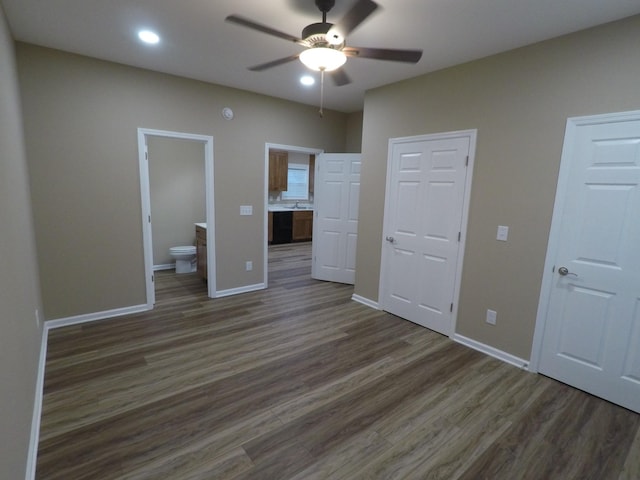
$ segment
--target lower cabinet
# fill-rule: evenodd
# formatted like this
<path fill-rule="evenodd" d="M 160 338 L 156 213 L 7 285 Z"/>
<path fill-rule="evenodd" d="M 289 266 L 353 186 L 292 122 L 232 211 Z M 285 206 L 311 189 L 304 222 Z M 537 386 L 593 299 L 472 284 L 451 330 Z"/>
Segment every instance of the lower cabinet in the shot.
<path fill-rule="evenodd" d="M 287 211 L 268 212 L 268 240 L 269 244 L 278 244 L 289 243 L 297 241 L 311 241 L 313 229 L 313 211 L 297 211 L 285 210 Z"/>
<path fill-rule="evenodd" d="M 207 281 L 207 240 L 206 229 L 196 225 L 196 245 L 197 267 L 197 274 Z"/>
<path fill-rule="evenodd" d="M 293 214 L 292 237 L 292 241 L 308 241 L 312 240 L 313 224 L 313 211 L 294 211 Z"/>

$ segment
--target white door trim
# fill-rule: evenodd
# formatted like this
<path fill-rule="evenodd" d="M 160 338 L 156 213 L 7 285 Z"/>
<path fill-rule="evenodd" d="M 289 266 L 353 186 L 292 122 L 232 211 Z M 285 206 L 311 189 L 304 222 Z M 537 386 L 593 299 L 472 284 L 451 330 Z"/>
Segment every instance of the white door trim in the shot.
<path fill-rule="evenodd" d="M 215 298 L 216 286 L 215 221 L 214 194 L 213 190 L 214 180 L 213 136 L 142 128 L 137 128 L 141 197 L 142 225 L 145 273 L 146 295 L 148 309 L 152 309 L 155 302 L 155 292 L 153 278 L 153 256 L 151 224 L 149 220 L 151 214 L 149 172 L 147 157 L 146 138 L 151 136 L 198 141 L 204 143 L 205 183 L 205 192 L 208 252 L 207 258 L 208 280 L 208 294 L 209 298 Z"/>
<path fill-rule="evenodd" d="M 264 261 L 263 266 L 263 285 L 268 288 L 268 223 L 269 187 L 269 149 L 292 152 L 318 155 L 324 153 L 324 149 L 311 148 L 288 145 L 272 143 L 267 142 L 265 145 L 264 170 L 264 193 L 263 242 L 264 248 L 263 257 Z M 315 168 L 318 169 L 318 163 L 316 162 Z"/>
<path fill-rule="evenodd" d="M 381 258 L 381 271 L 379 283 L 378 305 L 384 310 L 384 299 L 386 295 L 386 284 L 385 279 L 388 274 L 387 257 L 389 250 L 384 248 L 385 236 L 388 227 L 386 223 L 390 217 L 390 206 L 387 200 L 391 187 L 392 156 L 394 147 L 403 143 L 410 143 L 424 141 L 441 140 L 464 137 L 469 137 L 469 156 L 468 169 L 465 182 L 459 251 L 456 269 L 456 278 L 454 287 L 451 330 L 448 334 L 449 338 L 453 338 L 456 328 L 462 272 L 465 249 L 472 181 L 476 149 L 477 129 L 464 130 L 415 136 L 390 138 L 388 146 L 384 217 L 383 233 L 380 240 Z"/>
<path fill-rule="evenodd" d="M 559 173 L 548 244 L 544 267 L 534 333 L 531 358 L 529 368 L 531 372 L 538 372 L 542 350 L 544 334 L 547 318 L 547 312 L 553 286 L 554 273 L 553 269 L 560 240 L 561 224 L 565 202 L 565 193 L 569 182 L 570 160 L 573 155 L 578 127 L 600 124 L 640 120 L 640 110 L 603 114 L 589 116 L 571 117 L 567 119 Z"/>

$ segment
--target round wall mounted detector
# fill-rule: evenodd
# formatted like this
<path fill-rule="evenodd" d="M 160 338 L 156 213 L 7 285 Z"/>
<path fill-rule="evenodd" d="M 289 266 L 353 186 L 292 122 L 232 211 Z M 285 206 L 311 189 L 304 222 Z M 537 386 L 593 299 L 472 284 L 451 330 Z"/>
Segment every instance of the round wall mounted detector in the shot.
<path fill-rule="evenodd" d="M 222 115 L 225 119 L 229 120 L 233 119 L 234 115 L 232 108 L 226 107 L 222 109 Z"/>

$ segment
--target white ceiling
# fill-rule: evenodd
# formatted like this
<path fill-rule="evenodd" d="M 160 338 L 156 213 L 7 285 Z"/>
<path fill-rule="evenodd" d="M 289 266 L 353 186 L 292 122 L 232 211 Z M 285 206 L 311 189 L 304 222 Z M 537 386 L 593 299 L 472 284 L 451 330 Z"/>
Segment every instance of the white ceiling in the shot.
<path fill-rule="evenodd" d="M 225 22 L 225 16 L 235 13 L 295 36 L 300 36 L 302 27 L 322 20 L 313 0 L 1 0 L 13 35 L 17 40 L 162 72 L 238 88 L 317 106 L 320 97 L 318 83 L 312 88 L 300 86 L 299 79 L 306 68 L 297 61 L 262 72 L 247 71 L 247 67 L 301 52 L 301 46 Z M 367 47 L 423 49 L 423 58 L 415 65 L 367 59 L 350 58 L 344 68 L 353 81 L 348 86 L 336 87 L 328 80 L 325 86 L 325 107 L 347 112 L 361 110 L 366 90 L 503 51 L 640 13 L 640 0 L 376 0 L 381 7 L 348 37 L 347 45 Z M 152 47 L 142 45 L 137 38 L 137 31 L 142 28 L 154 29 L 161 37 L 161 43 Z M 336 0 L 336 5 L 328 16 L 328 21 L 335 24 L 349 8 L 355 0 Z"/>

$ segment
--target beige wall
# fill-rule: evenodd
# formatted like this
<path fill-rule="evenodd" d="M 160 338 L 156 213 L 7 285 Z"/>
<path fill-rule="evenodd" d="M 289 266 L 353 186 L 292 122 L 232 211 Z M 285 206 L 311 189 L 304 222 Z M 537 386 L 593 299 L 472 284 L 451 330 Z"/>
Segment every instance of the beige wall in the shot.
<path fill-rule="evenodd" d="M 525 359 L 529 359 L 565 127 L 566 117 L 640 109 L 640 20 L 639 16 L 466 64 L 368 92 L 365 100 L 363 134 L 363 160 L 357 259 L 356 294 L 377 302 L 380 261 L 388 138 L 467 129 L 478 129 L 477 152 L 471 195 L 470 214 L 457 324 L 458 333 Z M 497 225 L 509 225 L 509 240 L 506 244 L 495 240 Z M 497 326 L 487 325 L 484 321 L 487 308 L 498 311 Z"/>
<path fill-rule="evenodd" d="M 17 54 L 31 181 L 45 315 L 48 320 L 146 303 L 145 291 L 136 131 L 138 127 L 211 135 L 214 139 L 214 162 L 216 217 L 217 289 L 222 290 L 262 283 L 263 278 L 264 148 L 266 142 L 324 149 L 329 152 L 343 151 L 345 147 L 346 114 L 327 111 L 323 119 L 318 116 L 316 108 L 237 90 L 143 70 L 25 44 L 17 43 Z M 232 121 L 223 120 L 220 112 L 225 105 L 234 109 L 235 117 Z M 239 205 L 254 205 L 254 216 L 239 216 Z M 246 272 L 244 267 L 247 260 L 253 261 L 254 271 Z"/>
<path fill-rule="evenodd" d="M 153 136 L 148 136 L 149 170 L 152 224 L 153 258 L 153 265 L 166 265 L 176 262 L 169 253 L 170 247 L 195 245 L 195 222 L 206 222 L 204 143 L 199 141 Z"/>
<path fill-rule="evenodd" d="M 362 148 L 362 137 L 363 115 L 363 111 L 350 113 L 347 118 L 347 131 L 346 148 L 345 153 L 360 153 Z"/>
<path fill-rule="evenodd" d="M 42 330 L 36 321 L 35 310 L 41 308 L 39 296 L 37 265 L 22 124 L 13 42 L 10 36 L 3 12 L 0 7 L 0 353 L 0 479 L 21 479 L 25 477 Z"/>

